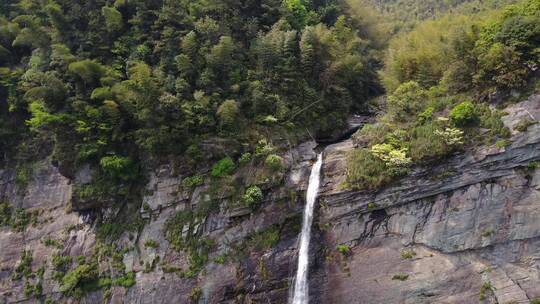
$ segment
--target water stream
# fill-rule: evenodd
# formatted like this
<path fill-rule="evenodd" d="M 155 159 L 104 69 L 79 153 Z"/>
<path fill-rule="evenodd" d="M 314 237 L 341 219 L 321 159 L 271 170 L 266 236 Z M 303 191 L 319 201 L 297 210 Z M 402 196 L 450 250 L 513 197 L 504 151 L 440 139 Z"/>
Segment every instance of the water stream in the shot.
<path fill-rule="evenodd" d="M 302 228 L 300 236 L 300 241 L 297 272 L 294 282 L 294 288 L 291 303 L 294 304 L 307 304 L 309 300 L 308 268 L 309 264 L 309 247 L 311 235 L 311 229 L 313 218 L 313 212 L 315 201 L 316 201 L 320 183 L 320 173 L 322 165 L 322 153 L 318 155 L 316 163 L 313 165 L 310 176 L 309 181 L 306 198 L 306 205 L 304 211 Z"/>

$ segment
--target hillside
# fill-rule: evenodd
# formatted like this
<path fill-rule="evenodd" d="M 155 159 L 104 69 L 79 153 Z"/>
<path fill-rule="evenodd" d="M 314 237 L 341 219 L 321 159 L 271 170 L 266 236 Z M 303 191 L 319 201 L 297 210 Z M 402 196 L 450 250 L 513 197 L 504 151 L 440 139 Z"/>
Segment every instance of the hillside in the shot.
<path fill-rule="evenodd" d="M 205 0 L 106 0 L 84 1 L 50 0 L 6 0 L 0 6 L 0 303 L 293 303 L 461 303 L 538 303 L 540 299 L 540 243 L 539 174 L 540 158 L 540 0 L 480 1 L 245 0 L 239 1 Z M 307 280 L 298 299 L 295 279 L 299 261 L 306 261 Z M 300 231 L 309 233 L 307 252 L 301 253 Z M 314 210 L 305 204 L 308 186 Z M 315 180 L 312 173 L 317 163 L 323 167 Z M 305 220 L 313 210 L 313 223 Z"/>

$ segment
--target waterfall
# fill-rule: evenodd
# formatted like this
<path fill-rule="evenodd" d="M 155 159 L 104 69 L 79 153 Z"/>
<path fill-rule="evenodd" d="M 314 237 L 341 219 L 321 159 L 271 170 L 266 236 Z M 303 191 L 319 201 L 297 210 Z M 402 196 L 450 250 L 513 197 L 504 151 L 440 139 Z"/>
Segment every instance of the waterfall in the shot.
<path fill-rule="evenodd" d="M 294 290 L 291 304 L 307 304 L 309 301 L 308 268 L 309 264 L 309 247 L 311 235 L 311 229 L 313 217 L 313 210 L 319 189 L 320 179 L 320 174 L 322 163 L 322 153 L 318 155 L 317 162 L 313 165 L 310 176 L 309 181 L 306 198 L 306 204 L 303 217 L 303 222 L 300 237 L 300 241 L 298 261 L 298 266 L 296 276 L 294 283 Z"/>

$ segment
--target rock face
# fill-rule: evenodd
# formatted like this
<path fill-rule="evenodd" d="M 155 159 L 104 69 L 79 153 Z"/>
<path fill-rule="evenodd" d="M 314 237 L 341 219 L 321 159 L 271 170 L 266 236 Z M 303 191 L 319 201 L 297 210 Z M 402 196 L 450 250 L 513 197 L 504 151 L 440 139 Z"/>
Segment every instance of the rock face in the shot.
<path fill-rule="evenodd" d="M 311 303 L 527 303 L 540 296 L 540 176 L 534 161 L 540 160 L 540 126 L 536 124 L 523 131 L 513 131 L 512 145 L 502 148 L 480 148 L 460 154 L 429 168 L 417 168 L 408 176 L 377 192 L 350 192 L 341 188 L 346 167 L 346 154 L 355 147 L 350 139 L 328 147 L 324 153 L 323 179 L 312 239 L 310 277 Z M 300 145 L 283 155 L 286 171 L 278 180 L 258 184 L 265 194 L 260 208 L 230 207 L 235 197 L 220 195 L 218 210 L 196 220 L 194 225 L 178 228 L 180 234 L 196 233 L 198 238 L 208 238 L 215 241 L 203 270 L 194 274 L 186 275 L 191 259 L 188 252 L 175 250 L 166 238 L 167 222 L 181 210 L 192 210 L 207 203 L 212 184 L 207 182 L 188 190 L 181 185 L 185 176 L 180 176 L 167 164 L 149 173 L 140 209 L 144 224 L 139 230 L 124 234 L 114 242 L 122 251 L 121 259 L 125 272 L 135 272 L 135 284 L 131 287 L 113 286 L 108 290 L 91 291 L 78 300 L 66 297 L 61 291 L 60 281 L 54 279 L 53 262 L 54 255 L 91 257 L 99 242 L 92 217 L 71 210 L 73 184 L 87 180 L 89 173 L 86 167 L 72 180 L 65 177 L 47 161 L 35 163 L 32 176 L 25 187 L 16 184 L 14 170 L 0 170 L 0 202 L 8 202 L 12 208 L 25 208 L 34 218 L 22 229 L 0 227 L 0 303 L 42 303 L 46 299 L 71 303 L 286 303 L 296 266 L 297 242 L 307 180 L 315 156 L 315 142 Z M 504 123 L 512 128 L 525 119 L 540 119 L 540 96 L 533 96 L 528 100 L 508 108 Z M 43 278 L 17 278 L 14 274 L 21 261 L 24 249 L 32 254 L 31 273 L 44 266 Z M 27 283 L 35 284 L 39 279 L 42 284 L 42 297 L 25 293 Z M 269 248 L 260 240 L 272 241 Z"/>
<path fill-rule="evenodd" d="M 443 164 L 426 169 L 418 168 L 409 176 L 378 193 L 364 192 L 342 192 L 339 187 L 344 171 L 344 153 L 351 144 L 347 142 L 331 147 L 327 151 L 325 173 L 325 186 L 321 193 L 320 226 L 324 227 L 323 242 L 332 251 L 339 245 L 350 246 L 350 252 L 329 261 L 316 275 L 324 278 L 321 303 L 479 303 L 526 303 L 540 296 L 540 174 L 534 162 L 540 160 L 540 126 L 535 124 L 522 133 L 515 133 L 512 145 L 502 149 L 481 149 L 453 157 Z M 540 117 L 540 96 L 533 96 L 529 100 L 508 108 L 505 123 L 511 127 L 517 125 L 523 116 Z"/>

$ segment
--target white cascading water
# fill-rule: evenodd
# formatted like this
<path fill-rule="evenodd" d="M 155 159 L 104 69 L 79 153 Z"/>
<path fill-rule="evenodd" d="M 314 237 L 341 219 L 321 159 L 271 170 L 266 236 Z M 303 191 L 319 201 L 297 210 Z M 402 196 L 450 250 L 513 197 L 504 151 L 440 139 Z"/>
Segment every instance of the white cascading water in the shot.
<path fill-rule="evenodd" d="M 291 304 L 307 304 L 309 301 L 308 268 L 309 264 L 309 247 L 311 235 L 311 229 L 313 217 L 313 210 L 319 189 L 320 179 L 320 173 L 322 165 L 322 153 L 318 155 L 317 162 L 313 165 L 310 176 L 309 181 L 306 198 L 306 204 L 303 217 L 303 222 L 300 237 L 300 242 L 297 273 L 296 275 L 293 294 Z"/>

